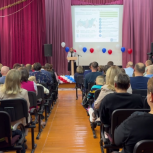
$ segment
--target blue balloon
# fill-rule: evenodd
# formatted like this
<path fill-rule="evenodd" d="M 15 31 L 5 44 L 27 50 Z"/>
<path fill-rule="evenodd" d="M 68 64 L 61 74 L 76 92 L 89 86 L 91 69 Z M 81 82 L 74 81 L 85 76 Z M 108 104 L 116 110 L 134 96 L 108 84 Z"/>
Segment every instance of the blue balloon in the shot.
<path fill-rule="evenodd" d="M 103 48 L 102 51 L 104 53 L 106 53 L 106 48 Z"/>
<path fill-rule="evenodd" d="M 125 52 L 125 47 L 122 47 L 121 50 L 123 52 Z"/>
<path fill-rule="evenodd" d="M 87 50 L 87 48 L 85 47 L 83 47 L 83 52 L 86 52 Z"/>
<path fill-rule="evenodd" d="M 69 47 L 66 47 L 65 50 L 67 52 L 69 52 Z"/>

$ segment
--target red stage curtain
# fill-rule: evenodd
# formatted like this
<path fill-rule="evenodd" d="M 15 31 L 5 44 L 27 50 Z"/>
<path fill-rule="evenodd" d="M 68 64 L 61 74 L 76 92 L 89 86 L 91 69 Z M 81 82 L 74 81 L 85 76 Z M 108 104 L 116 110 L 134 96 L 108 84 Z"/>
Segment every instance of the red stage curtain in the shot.
<path fill-rule="evenodd" d="M 67 53 L 65 52 L 64 48 L 61 47 L 61 43 L 64 42 L 66 43 L 66 46 L 71 47 L 72 47 L 72 41 L 73 43 L 72 36 L 72 28 L 71 9 L 71 0 L 45 0 L 46 10 L 46 17 L 47 43 L 48 43 L 52 44 L 53 50 L 53 57 L 49 58 L 48 60 L 52 63 L 55 70 L 59 75 L 68 74 L 68 63 L 66 57 L 67 57 Z"/>
<path fill-rule="evenodd" d="M 27 1 L 7 9 L 3 10 L 0 11 L 0 16 L 4 16 L 10 14 L 11 14 L 21 9 L 32 1 L 34 1 L 33 2 L 22 10 L 15 14 L 7 17 L 0 17 L 0 62 L 4 65 L 10 66 L 11 68 L 14 63 L 20 63 L 25 64 L 29 63 L 32 64 L 35 62 L 39 62 L 43 64 L 45 59 L 43 53 L 43 44 L 46 43 L 46 31 L 45 10 L 45 4 L 44 0 L 27 0 Z M 8 5 L 18 1 L 19 0 L 0 0 L 0 8 Z"/>
<path fill-rule="evenodd" d="M 123 25 L 123 45 L 126 49 L 127 50 L 130 48 L 134 49 L 133 50 L 133 52 L 130 56 L 127 51 L 124 54 L 123 52 L 123 57 L 122 59 L 124 68 L 125 67 L 128 61 L 133 61 L 135 65 L 138 62 L 143 62 L 143 63 L 148 59 L 147 52 L 150 52 L 151 44 L 152 41 L 153 43 L 153 34 L 152 36 L 153 30 L 153 19 L 152 21 L 153 13 L 153 0 L 125 0 L 124 2 L 124 6 Z"/>

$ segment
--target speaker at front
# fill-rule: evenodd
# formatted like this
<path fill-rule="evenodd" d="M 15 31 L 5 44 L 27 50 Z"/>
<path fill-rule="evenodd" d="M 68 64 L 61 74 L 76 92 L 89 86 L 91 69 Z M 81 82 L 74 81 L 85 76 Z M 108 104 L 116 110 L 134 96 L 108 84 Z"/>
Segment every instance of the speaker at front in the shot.
<path fill-rule="evenodd" d="M 44 44 L 44 55 L 45 57 L 49 57 L 52 56 L 52 44 Z"/>

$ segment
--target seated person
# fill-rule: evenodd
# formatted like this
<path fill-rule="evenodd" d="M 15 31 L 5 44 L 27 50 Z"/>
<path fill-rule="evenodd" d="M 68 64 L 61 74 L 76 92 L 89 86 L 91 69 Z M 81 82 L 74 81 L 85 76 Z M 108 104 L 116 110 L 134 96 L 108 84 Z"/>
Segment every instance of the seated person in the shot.
<path fill-rule="evenodd" d="M 83 67 L 82 66 L 78 66 L 76 70 L 76 73 L 74 75 L 74 79 L 77 84 L 77 76 L 83 76 L 84 75 L 83 71 Z M 81 86 L 80 84 L 79 86 Z"/>
<path fill-rule="evenodd" d="M 91 69 L 92 62 L 91 64 L 90 62 L 89 66 L 89 70 L 85 70 L 84 73 L 84 79 L 85 77 L 88 73 L 92 72 Z"/>
<path fill-rule="evenodd" d="M 145 77 L 152 78 L 153 76 L 153 65 L 151 65 L 147 67 L 147 71 Z"/>
<path fill-rule="evenodd" d="M 33 66 L 34 72 L 31 73 L 31 76 L 35 76 L 36 77 L 36 81 L 40 84 L 44 84 L 51 85 L 53 82 L 54 81 L 45 74 L 41 72 L 41 64 L 39 63 L 35 63 Z"/>
<path fill-rule="evenodd" d="M 48 69 L 44 66 L 42 66 L 41 71 L 41 72 L 45 74 L 52 80 L 53 80 L 51 76 L 51 73 L 46 70 Z"/>
<path fill-rule="evenodd" d="M 94 98 L 94 94 L 96 90 L 101 89 L 105 82 L 104 80 L 104 76 L 98 76 L 96 79 L 96 85 L 93 85 L 90 91 L 87 96 L 88 99 L 93 99 Z"/>
<path fill-rule="evenodd" d="M 4 84 L 5 83 L 5 79 L 7 74 L 9 71 L 9 67 L 5 66 L 4 65 L 1 69 L 2 78 L 1 76 L 0 79 L 0 84 Z"/>
<path fill-rule="evenodd" d="M 88 83 L 94 83 L 97 77 L 98 76 L 102 75 L 101 72 L 97 72 L 98 68 L 98 63 L 97 62 L 93 62 L 91 65 L 91 70 L 93 71 L 89 73 L 85 76 L 84 85 L 85 89 L 88 89 Z"/>
<path fill-rule="evenodd" d="M 35 82 L 35 84 L 36 84 L 43 87 L 44 89 L 44 93 L 48 95 L 49 94 L 49 90 L 45 87 L 42 85 L 37 83 L 35 76 L 31 76 L 31 78 L 30 76 L 28 80 L 31 81 Z"/>
<path fill-rule="evenodd" d="M 101 72 L 103 76 L 104 72 L 104 66 L 100 65 L 98 68 L 98 72 Z"/>
<path fill-rule="evenodd" d="M 135 95 L 127 93 L 127 89 L 129 88 L 130 84 L 130 78 L 125 74 L 118 74 L 114 79 L 114 81 L 115 93 L 110 93 L 110 94 L 105 96 L 101 102 L 100 109 L 99 108 L 100 119 L 103 124 L 111 125 L 111 116 L 113 111 L 117 109 L 139 109 L 143 108 L 143 104 L 142 99 L 140 95 Z"/>
<path fill-rule="evenodd" d="M 90 122 L 94 122 L 96 119 L 96 115 L 94 114 L 94 110 L 95 108 L 95 110 L 99 110 L 100 105 L 103 98 L 107 95 L 111 93 L 114 93 L 115 92 L 114 81 L 115 76 L 121 73 L 121 71 L 119 67 L 115 66 L 112 66 L 107 70 L 106 75 L 106 83 L 103 87 L 102 85 L 101 91 L 97 99 L 94 103 L 94 108 L 90 108 L 89 109 Z"/>
<path fill-rule="evenodd" d="M 32 65 L 30 64 L 26 64 L 26 67 L 29 73 L 30 76 L 32 72 Z"/>
<path fill-rule="evenodd" d="M 45 64 L 46 71 L 48 71 L 50 73 L 52 78 L 53 78 L 53 82 L 56 83 L 58 83 L 58 77 L 56 73 L 55 71 L 54 73 L 53 65 L 48 63 Z"/>
<path fill-rule="evenodd" d="M 22 67 L 18 69 L 21 73 L 21 88 L 28 90 L 26 91 L 31 91 L 36 93 L 37 96 L 37 86 L 35 82 L 34 81 L 30 81 L 28 80 L 29 76 L 29 73 L 27 69 L 23 67 Z"/>
<path fill-rule="evenodd" d="M 110 61 L 106 64 L 111 67 L 112 66 L 114 65 L 114 62 L 112 61 Z"/>
<path fill-rule="evenodd" d="M 134 70 L 133 67 L 133 62 L 129 61 L 131 62 L 128 62 L 126 67 L 125 70 L 126 74 L 130 77 L 134 76 L 133 75 Z"/>
<path fill-rule="evenodd" d="M 16 63 L 13 65 L 13 69 L 17 69 L 21 67 L 22 66 L 18 63 Z"/>
<path fill-rule="evenodd" d="M 142 75 L 144 76 L 148 75 L 147 74 L 146 75 L 148 66 L 152 65 L 152 61 L 151 60 L 147 60 L 145 63 L 145 67 L 146 65 L 145 69 L 145 73 Z"/>
<path fill-rule="evenodd" d="M 21 79 L 21 73 L 17 70 L 13 69 L 9 71 L 6 77 L 4 85 L 0 87 L 0 100 L 10 99 L 21 98 L 25 99 L 27 103 L 28 109 L 30 106 L 28 95 L 28 94 L 27 90 L 21 88 L 21 83 L 20 85 Z M 25 127 L 26 123 L 26 122 L 25 118 L 23 118 L 19 120 L 14 122 L 11 122 L 12 126 L 19 122 L 21 122 Z M 28 132 L 28 131 L 26 128 L 26 136 Z M 30 121 L 30 114 L 29 116 L 28 121 Z"/>
<path fill-rule="evenodd" d="M 143 73 L 145 72 L 145 65 L 142 63 L 138 63 L 135 65 L 134 72 L 135 77 L 130 77 L 130 80 L 131 86 L 133 90 L 138 89 L 147 89 L 147 83 L 149 79 L 148 77 L 143 77 Z"/>
<path fill-rule="evenodd" d="M 132 153 L 134 149 L 135 144 L 140 141 L 143 140 L 153 140 L 153 131 L 152 133 L 153 125 L 153 78 L 150 78 L 148 82 L 147 97 L 147 101 L 150 107 L 150 111 L 149 113 L 143 112 L 135 112 L 119 126 L 115 130 L 115 136 L 114 134 L 115 144 L 118 145 L 123 145 L 124 147 L 121 153 Z"/>

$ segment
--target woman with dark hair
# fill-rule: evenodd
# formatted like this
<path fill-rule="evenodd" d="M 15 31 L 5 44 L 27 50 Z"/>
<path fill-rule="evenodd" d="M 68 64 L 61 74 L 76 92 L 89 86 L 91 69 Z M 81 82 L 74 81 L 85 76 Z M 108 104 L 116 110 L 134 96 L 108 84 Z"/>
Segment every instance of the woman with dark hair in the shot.
<path fill-rule="evenodd" d="M 37 86 L 34 81 L 30 81 L 28 80 L 29 76 L 29 73 L 27 69 L 23 67 L 22 67 L 20 68 L 19 69 L 20 73 L 21 71 L 21 88 L 28 90 L 26 91 L 31 91 L 36 93 L 37 95 Z"/>

